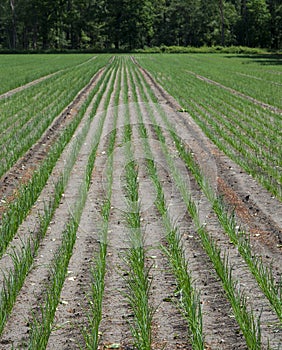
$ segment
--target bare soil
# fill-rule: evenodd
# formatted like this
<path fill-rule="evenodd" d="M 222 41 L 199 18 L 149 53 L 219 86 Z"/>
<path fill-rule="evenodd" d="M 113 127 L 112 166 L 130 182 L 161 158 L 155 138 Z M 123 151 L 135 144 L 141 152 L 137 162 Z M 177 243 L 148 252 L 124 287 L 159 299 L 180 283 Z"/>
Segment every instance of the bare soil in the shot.
<path fill-rule="evenodd" d="M 0 339 L 0 349 L 26 349 L 32 318 L 38 311 L 50 277 L 49 266 L 60 244 L 65 223 L 71 214 L 79 195 L 79 189 L 98 126 L 106 112 L 102 135 L 99 143 L 90 187 L 80 223 L 74 248 L 48 344 L 47 349 L 86 349 L 83 333 L 89 311 L 89 295 L 91 288 L 93 261 L 98 251 L 101 225 L 101 204 L 105 198 L 108 137 L 113 128 L 113 117 L 117 113 L 117 126 L 113 162 L 113 177 L 110 218 L 108 231 L 107 268 L 103 304 L 99 349 L 118 348 L 122 350 L 135 350 L 130 328 L 133 318 L 132 311 L 124 298 L 127 288 L 122 272 L 124 267 L 124 253 L 128 247 L 128 229 L 124 218 L 125 201 L 122 183 L 124 168 L 128 161 L 125 156 L 122 136 L 127 122 L 125 117 L 128 112 L 132 129 L 132 145 L 139 169 L 139 191 L 142 221 L 146 250 L 146 264 L 150 269 L 151 289 L 149 301 L 154 311 L 152 330 L 152 350 L 192 349 L 186 323 L 177 307 L 176 282 L 166 257 L 159 245 L 166 245 L 164 225 L 154 205 L 155 194 L 153 185 L 148 178 L 138 128 L 140 112 L 147 130 L 148 138 L 172 218 L 182 234 L 184 247 L 189 270 L 201 295 L 205 348 L 217 350 L 247 349 L 243 336 L 236 322 L 219 280 L 208 258 L 201 245 L 192 221 L 185 208 L 157 139 L 150 115 L 152 111 L 157 124 L 162 127 L 170 153 L 175 158 L 175 164 L 187 182 L 193 198 L 199 205 L 199 209 L 209 232 L 224 252 L 228 253 L 239 288 L 244 290 L 247 300 L 257 316 L 261 315 L 262 349 L 267 349 L 268 340 L 272 349 L 278 349 L 282 344 L 282 330 L 281 325 L 244 262 L 221 228 L 209 204 L 189 170 L 179 158 L 176 148 L 160 114 L 165 113 L 176 131 L 191 152 L 217 192 L 236 214 L 237 222 L 249 233 L 254 254 L 261 256 L 263 262 L 272 268 L 277 284 L 282 275 L 282 203 L 276 199 L 218 149 L 203 133 L 189 114 L 177 112 L 182 107 L 134 61 L 138 70 L 131 83 L 126 67 L 120 68 L 124 77 L 118 87 L 117 72 L 112 72 L 110 80 L 115 84 L 111 93 L 109 83 L 76 160 L 67 187 L 33 264 Z M 21 184 L 28 180 L 62 129 L 77 112 L 88 94 L 101 76 L 100 71 L 56 121 L 42 138 L 0 181 L 0 199 L 12 201 Z M 20 239 L 35 232 L 44 203 L 52 194 L 52 185 L 61 173 L 71 147 L 72 140 L 59 160 L 44 190 L 11 244 L 16 247 Z M 138 75 L 145 78 L 158 102 L 154 103 L 145 85 L 138 85 Z M 0 261 L 0 268 L 4 271 L 11 267 L 8 252 Z M 128 88 L 126 100 L 124 79 L 127 79 Z M 79 127 L 82 128 L 87 119 L 87 112 Z M 107 95 L 110 102 L 105 111 Z M 135 90 L 138 100 L 133 100 Z M 118 96 L 118 107 L 115 102 Z"/>
<path fill-rule="evenodd" d="M 69 106 L 67 106 L 63 112 L 55 119 L 50 127 L 46 131 L 38 142 L 32 147 L 28 151 L 24 156 L 19 159 L 19 161 L 4 174 L 0 180 L 0 196 L 5 202 L 4 206 L 2 201 L 0 204 L 0 218 L 8 204 L 16 198 L 19 188 L 28 182 L 32 177 L 33 173 L 44 159 L 48 153 L 48 151 L 60 134 L 67 126 L 76 115 L 90 92 L 102 74 L 103 70 L 102 68 L 79 93 Z M 20 91 L 34 85 L 43 79 L 43 78 L 14 90 L 13 93 Z M 44 77 L 45 80 L 48 77 Z"/>

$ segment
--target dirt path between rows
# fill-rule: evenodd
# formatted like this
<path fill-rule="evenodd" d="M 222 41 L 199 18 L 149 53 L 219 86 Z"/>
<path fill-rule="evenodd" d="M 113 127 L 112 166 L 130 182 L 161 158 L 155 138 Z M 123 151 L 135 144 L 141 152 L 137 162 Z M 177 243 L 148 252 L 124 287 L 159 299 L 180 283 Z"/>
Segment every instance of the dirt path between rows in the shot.
<path fill-rule="evenodd" d="M 48 152 L 59 136 L 67 126 L 75 117 L 89 94 L 103 74 L 104 69 L 100 69 L 86 86 L 78 93 L 76 97 L 70 105 L 66 107 L 64 111 L 56 118 L 40 139 L 24 156 L 20 158 L 18 162 L 4 174 L 0 180 L 0 196 L 1 200 L 0 205 L 0 217 L 9 203 L 16 198 L 18 190 L 31 179 L 34 172 L 44 160 L 48 153 Z"/>
<path fill-rule="evenodd" d="M 218 194 L 222 194 L 227 204 L 235 210 L 238 223 L 249 232 L 254 253 L 260 256 L 265 264 L 272 265 L 274 277 L 278 281 L 282 274 L 282 203 L 275 199 L 254 180 L 214 146 L 199 128 L 188 113 L 176 112 L 182 107 L 159 86 L 145 70 L 135 64 L 129 69 L 128 57 L 112 60 L 108 71 L 109 79 L 94 118 L 89 121 L 89 116 L 95 102 L 95 96 L 72 140 L 58 161 L 44 190 L 11 244 L 10 249 L 21 244 L 20 239 L 34 234 L 44 208 L 43 204 L 54 192 L 54 184 L 64 169 L 76 137 L 82 137 L 81 129 L 87 125 L 87 132 L 72 168 L 67 186 L 42 242 L 33 265 L 18 296 L 16 303 L 0 338 L 0 350 L 27 349 L 33 315 L 39 313 L 50 278 L 50 265 L 61 243 L 66 222 L 71 216 L 79 197 L 79 193 L 91 151 L 97 144 L 96 157 L 90 183 L 65 281 L 61 293 L 47 347 L 48 350 L 68 350 L 87 349 L 83 335 L 89 323 L 92 273 L 99 250 L 103 225 L 102 206 L 106 199 L 110 200 L 110 211 L 107 232 L 106 272 L 102 308 L 102 317 L 99 329 L 99 349 L 136 350 L 131 330 L 134 325 L 134 316 L 125 296 L 129 291 L 126 279 L 125 253 L 129 246 L 129 230 L 124 216 L 128 209 L 124 189 L 124 177 L 125 167 L 128 163 L 123 138 L 126 125 L 130 125 L 132 130 L 131 141 L 134 157 L 138 165 L 138 175 L 141 224 L 145 247 L 145 263 L 149 271 L 151 286 L 148 298 L 150 307 L 155 311 L 152 320 L 152 350 L 163 350 L 192 349 L 187 323 L 177 306 L 181 299 L 181 291 L 176 291 L 176 281 L 163 250 L 167 245 L 164 223 L 155 205 L 155 192 L 153 184 L 149 177 L 143 148 L 144 143 L 139 131 L 140 122 L 145 126 L 152 155 L 163 190 L 171 220 L 182 235 L 182 243 L 189 270 L 197 288 L 201 291 L 201 300 L 205 341 L 205 350 L 246 350 L 247 346 L 213 267 L 202 246 L 191 218 L 188 214 L 181 195 L 156 133 L 155 125 L 161 126 L 165 139 L 165 143 L 175 167 L 181 175 L 198 206 L 203 223 L 223 252 L 228 252 L 238 286 L 246 291 L 246 297 L 256 316 L 261 314 L 262 348 L 266 350 L 268 339 L 272 349 L 277 350 L 282 343 L 282 332 L 278 320 L 235 247 L 229 241 L 219 224 L 211 207 L 193 176 L 180 157 L 162 116 L 165 114 L 178 135 L 191 152 Z M 16 181 L 16 177 L 25 178 L 47 153 L 48 149 L 68 120 L 74 117 L 88 94 L 101 76 L 101 70 L 57 120 L 44 137 L 1 181 L 1 198 L 10 196 L 22 181 Z M 11 267 L 11 258 L 6 254 L 0 261 L 0 268 L 4 270 Z M 112 130 L 116 130 L 112 155 L 107 153 Z M 108 185 L 111 187 L 110 198 L 106 198 Z"/>
<path fill-rule="evenodd" d="M 255 104 L 264 108 L 272 111 L 276 113 L 282 114 L 282 109 L 273 106 L 265 103 L 245 94 L 242 93 L 234 89 L 228 87 L 222 84 L 208 78 L 195 73 L 191 71 L 186 71 L 190 74 L 193 75 L 200 80 L 207 82 L 209 84 L 215 85 L 227 91 L 228 91 L 237 96 L 239 96 L 250 101 Z"/>
<path fill-rule="evenodd" d="M 32 81 L 28 83 L 11 90 L 8 91 L 0 95 L 0 100 L 3 99 L 8 98 L 12 96 L 17 93 L 29 88 L 30 87 L 40 83 L 41 82 L 50 78 L 53 76 L 58 74 L 64 70 L 59 70 L 55 72 L 39 78 Z M 97 57 L 93 57 L 88 60 L 82 63 L 77 65 L 78 66 L 80 66 L 96 58 Z"/>
<path fill-rule="evenodd" d="M 26 84 L 11 90 L 1 95 L 0 96 L 0 100 L 3 99 L 8 98 L 19 92 L 24 90 L 41 82 L 50 78 L 55 75 L 59 73 L 61 71 L 58 71 L 42 77 L 32 81 Z"/>
<path fill-rule="evenodd" d="M 178 133 L 184 141 L 190 139 L 186 146 L 194 152 L 198 163 L 207 174 L 208 170 L 203 168 L 204 163 L 203 160 L 208 161 L 200 158 L 204 156 L 209 157 L 217 173 L 217 177 L 215 186 L 219 192 L 225 194 L 225 198 L 234 208 L 239 218 L 254 235 L 256 239 L 275 251 L 280 255 L 282 240 L 282 203 L 276 199 L 255 180 L 222 152 L 207 138 L 203 132 L 193 120 L 188 113 L 177 113 L 178 118 L 178 122 L 175 127 Z M 170 96 L 165 90 L 155 83 L 153 79 L 148 72 L 142 70 L 160 103 L 165 103 L 175 111 L 181 110 L 179 103 Z M 190 137 L 185 134 L 182 127 L 191 129 L 192 134 Z M 264 234 L 258 236 L 259 231 Z M 215 180 L 213 176 L 211 179 Z"/>
<path fill-rule="evenodd" d="M 92 145 L 91 141 L 96 131 L 99 118 L 97 118 L 84 145 L 79 154 L 79 158 L 74 167 L 71 174 L 68 189 L 67 187 L 61 200 L 60 205 L 50 223 L 46 234 L 40 246 L 39 251 L 34 261 L 33 266 L 18 297 L 18 301 L 13 309 L 11 316 L 3 333 L 1 341 L 1 349 L 10 349 L 12 345 L 19 349 L 25 346 L 30 330 L 30 324 L 34 315 L 40 312 L 39 306 L 42 301 L 44 291 L 50 278 L 50 271 L 48 267 L 51 263 L 62 241 L 62 232 L 64 231 L 66 223 L 72 213 L 73 208 L 78 197 L 79 185 L 83 177 L 84 168 L 88 158 L 86 156 L 82 163 L 82 158 L 84 153 L 88 154 Z M 44 207 L 54 195 L 54 187 L 60 177 L 64 174 L 64 170 L 71 161 L 73 150 L 77 148 L 77 139 L 81 137 L 85 137 L 83 130 L 89 123 L 89 116 L 95 102 L 96 98 L 95 95 L 70 142 L 65 149 L 52 172 L 44 189 L 37 200 L 30 213 L 20 227 L 17 234 L 11 243 L 6 253 L 0 263 L 2 271 L 8 271 L 13 268 L 12 260 L 10 256 L 11 250 L 18 249 L 31 237 L 36 236 L 40 225 L 40 219 L 44 214 Z M 69 115 L 74 119 L 87 96 L 95 86 L 103 71 L 103 69 L 96 74 L 88 85 L 81 91 L 73 102 L 55 122 L 58 123 L 58 131 L 54 132 L 54 138 L 50 137 L 50 141 L 54 142 L 59 133 L 66 124 L 60 124 L 59 120 L 64 121 L 66 116 Z M 35 163 L 38 159 L 31 149 L 30 164 Z M 73 277 L 73 272 L 69 271 L 69 278 Z M 47 131 L 52 136 L 52 129 Z M 44 146 L 41 141 L 38 147 Z"/>
<path fill-rule="evenodd" d="M 251 235 L 251 240 L 254 252 L 260 256 L 267 265 L 271 264 L 273 273 L 278 284 L 282 274 L 281 265 L 282 261 L 281 256 L 282 244 L 282 204 L 263 188 L 253 179 L 238 166 L 215 147 L 206 137 L 193 120 L 188 113 L 175 113 L 182 108 L 166 91 L 156 84 L 151 75 L 140 67 L 140 68 L 158 99 L 159 103 L 166 104 L 172 109 L 170 119 L 174 121 L 172 124 L 178 134 L 187 146 L 193 153 L 198 163 L 210 181 L 217 181 L 214 185 L 218 192 L 224 196 L 225 200 L 236 212 L 238 219 L 238 224 L 242 225 Z M 259 310 L 268 308 L 266 306 L 262 307 L 260 303 L 262 296 L 258 290 L 253 289 L 250 296 L 254 301 L 253 307 Z M 242 284 L 249 287 L 255 283 L 250 276 L 243 282 L 243 276 L 246 276 L 247 268 L 245 267 L 241 273 L 237 270 L 237 277 Z M 219 229 L 215 223 L 208 229 L 218 236 Z M 236 256 L 236 251 L 234 265 L 239 266 L 243 264 Z M 216 242 L 222 241 L 223 237 L 217 237 Z M 267 311 L 265 315 L 266 320 L 270 317 Z M 257 300 L 253 295 L 261 295 Z M 216 172 L 216 176 L 210 174 L 214 171 Z M 233 252 L 228 250 L 231 258 Z M 215 222 L 211 220 L 211 215 L 208 221 Z M 211 167 L 206 165 L 210 162 Z M 226 246 L 229 244 L 227 239 Z"/>

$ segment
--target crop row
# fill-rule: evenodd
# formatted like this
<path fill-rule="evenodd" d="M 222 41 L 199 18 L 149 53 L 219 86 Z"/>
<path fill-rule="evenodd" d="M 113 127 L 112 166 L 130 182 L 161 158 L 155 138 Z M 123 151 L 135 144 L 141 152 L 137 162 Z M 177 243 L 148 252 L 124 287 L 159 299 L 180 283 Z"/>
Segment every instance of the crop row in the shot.
<path fill-rule="evenodd" d="M 114 113 L 113 126 L 113 130 L 110 134 L 107 141 L 107 152 L 108 160 L 106 170 L 106 187 L 104 191 L 104 195 L 100 205 L 101 219 L 101 228 L 98 233 L 99 245 L 98 252 L 93 257 L 94 264 L 91 268 L 92 283 L 90 289 L 91 290 L 90 294 L 89 311 L 87 315 L 88 323 L 86 328 L 83 333 L 85 345 L 86 349 L 97 349 L 99 342 L 99 328 L 102 317 L 102 304 L 104 292 L 104 282 L 106 270 L 107 242 L 107 238 L 111 206 L 111 202 L 113 178 L 113 151 L 115 144 L 116 133 L 117 113 Z M 99 138 L 101 137 L 104 122 L 107 117 L 107 107 L 108 109 L 113 95 L 114 105 L 118 104 L 121 81 L 120 62 L 116 65 L 116 68 L 108 88 L 107 95 L 104 104 L 104 109 L 102 118 L 103 124 L 101 123 L 98 132 Z M 97 142 L 97 147 L 99 146 L 99 142 Z"/>
<path fill-rule="evenodd" d="M 81 89 L 89 82 L 91 78 L 106 61 L 106 56 L 100 59 L 62 71 L 56 75 L 11 97 L 0 102 L 1 120 L 0 118 L 1 135 L 0 148 L 1 146 L 0 160 L 1 158 L 0 177 L 35 143 L 36 143 L 58 115 L 70 104 Z"/>
<path fill-rule="evenodd" d="M 74 55 L 69 55 L 1 55 L 0 78 L 1 82 L 0 95 L 25 84 L 30 83 L 35 80 L 71 67 L 74 67 L 85 62 L 93 57 L 92 55 Z"/>
<path fill-rule="evenodd" d="M 236 287 L 237 283 L 232 280 L 231 273 L 227 256 L 221 252 L 219 247 L 217 247 L 212 238 L 204 228 L 199 220 L 196 206 L 189 194 L 181 176 L 175 172 L 175 168 L 170 155 L 166 147 L 166 141 L 163 136 L 161 130 L 157 127 L 156 132 L 163 146 L 163 151 L 165 154 L 173 176 L 187 206 L 188 211 L 194 220 L 203 245 L 212 262 L 221 280 L 234 311 L 235 316 L 245 336 L 249 348 L 260 348 L 260 327 L 252 313 L 249 314 L 247 310 L 247 302 L 244 295 L 240 295 Z M 199 183 L 210 202 L 218 217 L 219 221 L 230 237 L 233 243 L 238 245 L 239 250 L 262 289 L 272 305 L 281 321 L 281 285 L 277 285 L 270 268 L 263 265 L 259 257 L 253 255 L 247 235 L 243 231 L 236 232 L 237 223 L 234 217 L 229 215 L 227 208 L 224 207 L 220 199 L 214 193 L 190 154 L 185 150 L 178 136 L 173 130 L 172 126 L 166 118 L 165 112 L 163 115 L 165 125 L 170 131 L 180 155 Z M 157 120 L 152 120 L 153 125 L 158 125 Z M 220 261 L 220 255 L 224 257 Z M 147 91 L 150 91 L 147 85 Z"/>
<path fill-rule="evenodd" d="M 155 55 L 150 57 L 144 56 L 139 58 L 145 65 L 149 61 L 154 64 L 158 64 L 162 65 L 168 63 L 174 67 L 178 72 L 181 71 L 185 76 L 190 72 L 205 77 L 253 98 L 281 109 L 281 67 L 277 64 L 275 58 L 272 63 L 268 57 L 248 56 L 247 57 L 234 55 L 204 55 L 194 54 L 192 55 L 169 55 L 169 59 L 162 55 Z M 167 74 L 163 73 L 159 76 L 166 79 Z M 172 77 L 172 83 L 175 81 Z"/>
<path fill-rule="evenodd" d="M 163 106 L 156 104 L 156 97 L 139 69 L 129 57 L 117 57 L 106 69 L 75 117 L 50 149 L 48 157 L 44 160 L 28 185 L 23 187 L 16 201 L 12 203 L 2 218 L 1 229 L 2 245 L 1 257 L 7 250 L 12 258 L 11 268 L 4 273 L 1 293 L 0 323 L 2 332 L 27 275 L 33 272 L 32 267 L 51 221 L 63 202 L 63 192 L 72 192 L 66 221 L 52 261 L 48 263 L 48 283 L 42 291 L 37 311 L 33 312 L 28 339 L 24 347 L 31 349 L 45 349 L 48 343 L 67 273 L 69 263 L 73 253 L 85 204 L 95 176 L 99 177 L 99 170 L 93 171 L 99 164 L 103 152 L 106 159 L 104 179 L 100 179 L 103 196 L 98 200 L 99 214 L 99 231 L 94 233 L 97 241 L 97 248 L 93 253 L 93 263 L 90 270 L 91 280 L 86 288 L 88 292 L 88 308 L 84 312 L 84 325 L 81 329 L 82 339 L 81 348 L 98 349 L 100 341 L 100 334 L 108 259 L 109 229 L 111 219 L 115 180 L 114 173 L 116 148 L 120 146 L 126 161 L 122 185 L 123 200 L 125 204 L 124 219 L 124 239 L 128 248 L 120 254 L 122 269 L 119 274 L 126 288 L 120 294 L 132 312 L 133 317 L 128 321 L 135 347 L 142 350 L 152 349 L 155 317 L 154 311 L 157 306 L 152 303 L 152 281 L 154 273 L 145 261 L 149 253 L 146 247 L 142 221 L 142 200 L 140 168 L 142 167 L 156 194 L 153 205 L 161 220 L 161 228 L 164 234 L 159 249 L 166 258 L 177 286 L 177 298 L 176 305 L 187 325 L 189 343 L 193 349 L 205 349 L 206 340 L 201 301 L 201 290 L 195 281 L 191 262 L 187 257 L 187 250 L 179 222 L 175 221 L 169 209 L 170 195 L 163 184 L 158 160 L 160 156 L 193 224 L 186 229 L 196 231 L 204 256 L 208 259 L 219 281 L 246 342 L 247 349 L 260 350 L 266 343 L 258 314 L 254 311 L 245 292 L 238 287 L 239 280 L 234 276 L 230 252 L 221 246 L 209 229 L 209 223 L 204 223 L 200 217 L 200 210 L 175 158 L 175 151 L 195 182 L 195 188 L 203 194 L 223 231 L 245 261 L 247 268 L 254 276 L 277 316 L 281 320 L 281 285 L 277 284 L 272 272 L 252 250 L 247 233 L 237 229 L 238 223 L 214 191 L 208 180 L 174 128 L 173 121 L 169 119 Z M 28 234 L 15 249 L 10 246 L 11 241 L 45 187 L 49 177 L 62 154 L 70 147 L 64 166 L 53 186 L 52 195 L 37 219 L 39 227 Z M 143 153 L 145 162 L 141 162 L 136 152 Z M 142 150 L 137 149 L 137 137 L 140 142 Z M 118 128 L 118 122 L 123 118 L 122 128 Z M 77 181 L 76 174 L 78 168 L 81 175 Z M 153 139 L 157 141 L 159 147 L 154 147 Z M 125 104 L 120 113 L 118 106 Z M 134 104 L 129 104 L 129 95 Z M 72 137 L 78 128 L 77 137 Z M 76 188 L 70 188 L 75 182 Z"/>
<path fill-rule="evenodd" d="M 10 204 L 8 209 L 3 216 L 1 224 L 1 255 L 2 255 L 22 222 L 44 187 L 52 170 L 64 149 L 74 133 L 91 103 L 92 109 L 84 127 L 80 133 L 75 139 L 64 168 L 58 180 L 54 185 L 54 190 L 53 197 L 46 204 L 43 211 L 40 215 L 39 227 L 36 228 L 32 237 L 28 238 L 22 247 L 12 252 L 13 264 L 11 270 L 5 273 L 4 282 L 4 286 L 1 292 L 1 330 L 3 330 L 7 317 L 12 309 L 13 304 L 36 255 L 40 243 L 44 237 L 50 222 L 60 202 L 61 197 L 67 185 L 70 174 L 77 156 L 95 113 L 106 87 L 107 82 L 109 78 L 109 73 L 105 72 L 104 79 L 100 81 L 90 94 L 76 117 L 63 132 L 60 137 L 51 149 L 46 159 L 35 173 L 30 182 L 21 189 L 19 195 L 15 201 Z M 77 217 L 81 208 L 76 208 L 76 215 L 71 220 L 67 227 L 70 233 L 75 233 L 77 226 Z M 91 160 L 86 176 L 89 182 L 90 175 L 94 159 Z M 85 198 L 82 196 L 81 201 Z M 67 254 L 70 256 L 71 252 Z"/>
<path fill-rule="evenodd" d="M 257 105 L 247 99 L 236 95 L 220 87 L 199 79 L 185 70 L 185 59 L 177 61 L 179 64 L 183 62 L 184 66 L 180 68 L 179 65 L 172 65 L 173 61 L 161 62 L 153 60 L 142 60 L 142 64 L 151 71 L 158 81 L 160 73 L 162 77 L 161 83 L 171 94 L 175 96 L 183 107 L 195 120 L 211 140 L 233 160 L 241 166 L 254 177 L 258 179 L 267 189 L 280 199 L 282 198 L 281 187 L 282 182 L 281 173 L 282 166 L 281 161 L 281 149 L 280 145 L 282 140 L 281 129 L 281 115 Z"/>

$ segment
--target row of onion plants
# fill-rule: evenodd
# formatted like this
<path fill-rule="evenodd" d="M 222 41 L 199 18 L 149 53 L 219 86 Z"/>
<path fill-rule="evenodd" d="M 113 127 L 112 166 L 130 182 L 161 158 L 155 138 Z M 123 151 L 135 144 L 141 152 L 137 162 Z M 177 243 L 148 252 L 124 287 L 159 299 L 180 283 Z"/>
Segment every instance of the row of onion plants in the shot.
<path fill-rule="evenodd" d="M 34 317 L 30 332 L 29 349 L 44 349 L 48 343 L 48 339 L 50 335 L 57 306 L 59 302 L 61 292 L 67 273 L 68 264 L 71 257 L 76 240 L 76 234 L 80 221 L 92 180 L 92 174 L 95 163 L 98 148 L 106 116 L 105 112 L 99 121 L 98 127 L 93 138 L 89 151 L 87 164 L 85 165 L 84 174 L 78 193 L 78 197 L 74 206 L 71 211 L 69 219 L 65 226 L 62 238 L 62 242 L 50 267 L 50 283 L 44 294 L 43 303 L 40 309 L 40 314 Z M 100 99 L 104 95 L 108 82 L 113 86 L 113 79 L 110 79 L 115 75 L 117 68 L 115 63 L 110 73 L 108 71 L 108 80 L 103 81 L 103 86 L 100 91 Z M 100 101 L 96 100 L 91 113 L 91 119 L 95 116 L 96 111 Z M 110 89 L 104 107 L 108 104 L 112 89 Z M 93 317 L 99 317 L 98 314 Z M 89 346 L 86 341 L 87 348 Z M 89 315 L 89 320 L 92 318 Z"/>
<path fill-rule="evenodd" d="M 79 133 L 76 138 L 73 138 L 73 144 L 66 160 L 64 169 L 58 180 L 54 185 L 53 197 L 45 204 L 43 213 L 39 213 L 40 220 L 39 225 L 33 233 L 33 235 L 17 249 L 12 250 L 11 257 L 13 262 L 13 266 L 10 270 L 5 272 L 4 277 L 4 284 L 0 294 L 1 302 L 0 316 L 1 322 L 1 326 L 0 331 L 2 331 L 8 316 L 11 311 L 17 296 L 32 265 L 34 259 L 37 254 L 39 246 L 46 233 L 47 229 L 64 192 L 72 169 L 79 151 L 89 129 L 89 126 L 95 114 L 95 112 L 103 95 L 109 78 L 110 70 L 104 74 L 103 86 L 100 82 L 97 86 L 91 93 L 82 109 L 79 113 L 81 114 L 76 122 L 76 126 L 80 122 L 90 103 L 92 102 L 93 108 L 81 131 Z M 62 139 L 64 141 L 61 146 L 65 147 L 67 142 Z M 8 242 L 5 242 L 5 246 L 8 246 Z M 12 228 L 15 232 L 16 227 Z M 73 127 L 72 132 L 76 129 Z M 64 149 L 60 148 L 61 152 Z M 10 235 L 12 232 L 10 228 Z M 99 91 L 97 92 L 98 87 Z"/>
<path fill-rule="evenodd" d="M 201 241 L 203 247 L 210 259 L 218 276 L 222 282 L 222 286 L 232 307 L 234 315 L 244 335 L 248 349 L 260 349 L 261 345 L 261 335 L 259 319 L 255 317 L 253 311 L 249 309 L 247 299 L 242 291 L 238 290 L 237 286 L 237 282 L 232 275 L 232 268 L 229 263 L 228 255 L 224 252 L 222 252 L 218 245 L 214 241 L 212 237 L 207 230 L 201 223 L 197 206 L 190 194 L 180 172 L 175 165 L 173 158 L 167 147 L 166 141 L 161 128 L 158 126 L 153 112 L 150 113 L 151 121 L 154 126 L 155 131 L 162 146 L 163 155 L 165 156 L 168 166 L 178 189 L 182 196 L 183 200 L 192 219 Z M 144 83 L 140 85 L 141 89 L 144 89 L 144 98 L 150 99 L 150 94 L 153 95 L 140 73 L 137 73 L 139 81 Z"/>
<path fill-rule="evenodd" d="M 104 77 L 103 77 L 94 88 L 87 99 L 85 101 L 75 117 L 62 132 L 50 149 L 46 157 L 39 166 L 28 183 L 21 186 L 18 191 L 18 195 L 13 202 L 9 203 L 4 213 L 3 212 L 0 228 L 0 256 L 3 254 L 8 244 L 13 237 L 22 221 L 23 221 L 30 209 L 38 197 L 46 183 L 52 170 L 60 156 L 62 152 L 74 133 L 94 95 L 98 90 L 101 83 Z"/>
<path fill-rule="evenodd" d="M 91 275 L 92 279 L 90 288 L 89 299 L 89 311 L 87 314 L 87 325 L 83 331 L 84 343 L 86 349 L 98 349 L 100 334 L 99 329 L 102 318 L 102 306 L 103 300 L 106 269 L 107 246 L 109 222 L 110 218 L 112 192 L 113 174 L 113 158 L 116 139 L 116 127 L 118 115 L 116 107 L 115 108 L 112 123 L 112 130 L 108 136 L 107 141 L 107 148 L 106 152 L 107 156 L 107 163 L 105 171 L 106 183 L 100 207 L 100 220 L 101 227 L 98 233 L 98 238 L 99 246 L 98 251 L 93 258 L 93 264 L 91 267 Z M 114 77 L 110 83 L 104 103 L 103 121 L 110 116 L 107 114 L 111 100 L 114 100 L 114 106 L 117 106 L 119 100 L 121 85 L 121 63 L 119 59 L 116 59 L 116 67 Z M 99 131 L 99 138 L 102 133 L 102 124 Z M 115 89 L 115 95 L 113 95 Z"/>
<path fill-rule="evenodd" d="M 127 223 L 129 246 L 123 258 L 126 266 L 124 275 L 128 290 L 125 294 L 127 300 L 134 315 L 134 320 L 130 325 L 132 334 L 135 341 L 135 345 L 138 349 L 147 350 L 151 349 L 152 341 L 152 327 L 153 309 L 149 303 L 150 288 L 152 280 L 149 279 L 150 267 L 146 266 L 145 260 L 146 254 L 144 238 L 141 225 L 141 210 L 139 198 L 138 163 L 134 159 L 134 152 L 132 140 L 132 128 L 128 118 L 126 118 L 126 124 L 124 129 L 123 142 L 125 145 L 125 157 L 128 161 L 125 167 L 124 191 L 125 193 L 126 208 L 125 219 Z"/>
<path fill-rule="evenodd" d="M 153 75 L 180 103 L 190 114 L 213 142 L 232 159 L 240 165 L 248 172 L 262 183 L 267 189 L 280 199 L 282 198 L 281 187 L 281 160 L 279 156 L 281 151 L 279 147 L 281 140 L 281 116 L 278 112 L 268 111 L 263 107 L 257 105 L 247 99 L 236 95 L 191 74 L 179 65 L 177 71 L 177 67 L 172 65 L 172 61 L 169 58 L 166 62 L 158 63 L 153 60 L 143 60 L 142 65 L 150 70 Z"/>
<path fill-rule="evenodd" d="M 163 189 L 156 166 L 153 161 L 154 157 L 148 139 L 147 129 L 143 123 L 142 111 L 137 103 L 137 109 L 139 124 L 139 134 L 143 142 L 144 156 L 147 160 L 147 172 L 156 190 L 156 196 L 155 205 L 162 218 L 165 231 L 166 243 L 162 246 L 170 264 L 177 283 L 178 291 L 181 291 L 182 296 L 181 301 L 177 304 L 187 323 L 189 331 L 188 333 L 191 343 L 193 349 L 204 349 L 204 338 L 202 324 L 202 317 L 199 291 L 195 287 L 192 276 L 189 271 L 189 264 L 185 257 L 185 253 L 179 229 L 175 225 L 172 220 L 168 211 L 168 207 Z M 142 96 L 146 99 L 140 80 L 134 71 L 134 67 L 129 63 L 131 70 L 130 75 L 131 85 L 134 87 L 133 92 L 134 98 L 137 102 L 137 95 L 136 84 Z"/>

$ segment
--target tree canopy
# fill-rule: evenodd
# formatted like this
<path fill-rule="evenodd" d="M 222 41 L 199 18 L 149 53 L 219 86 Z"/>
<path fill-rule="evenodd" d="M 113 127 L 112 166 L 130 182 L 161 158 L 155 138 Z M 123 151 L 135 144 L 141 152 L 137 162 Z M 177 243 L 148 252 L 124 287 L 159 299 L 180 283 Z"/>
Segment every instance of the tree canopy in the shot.
<path fill-rule="evenodd" d="M 23 50 L 66 49 L 131 49 L 165 45 L 197 46 L 209 45 L 238 45 L 282 49 L 282 5 L 281 0 L 0 0 L 0 49 Z"/>

